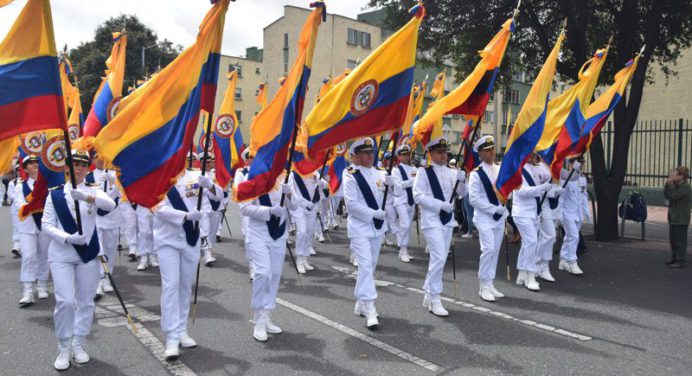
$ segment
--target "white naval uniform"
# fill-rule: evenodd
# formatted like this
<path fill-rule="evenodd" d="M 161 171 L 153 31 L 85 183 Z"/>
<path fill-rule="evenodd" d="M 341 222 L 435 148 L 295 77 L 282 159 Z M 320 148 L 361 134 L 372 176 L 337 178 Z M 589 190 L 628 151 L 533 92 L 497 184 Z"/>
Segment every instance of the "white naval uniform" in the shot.
<path fill-rule="evenodd" d="M 100 278 L 99 271 L 99 263 L 96 258 L 84 263 L 72 244 L 67 243 L 67 239 L 70 234 L 64 231 L 59 219 L 50 192 L 46 202 L 42 220 L 43 230 L 51 240 L 48 250 L 48 260 L 54 284 L 54 290 L 56 302 L 54 317 L 56 336 L 62 346 L 68 345 L 70 340 L 74 337 L 74 343 L 82 345 L 85 337 L 89 334 L 94 314 L 94 298 Z M 97 209 L 112 211 L 115 207 L 115 202 L 104 192 L 97 187 L 89 186 L 83 182 L 78 185 L 78 189 L 95 198 L 94 205 L 80 200 L 79 205 L 83 232 L 89 242 L 96 230 Z M 66 183 L 64 187 L 64 196 L 71 215 L 75 218 L 75 204 L 70 192 L 72 188 L 71 183 Z"/>
<path fill-rule="evenodd" d="M 198 236 L 194 245 L 188 244 L 184 227 L 185 218 L 189 210 L 196 209 L 199 195 L 199 171 L 187 170 L 171 189 L 176 189 L 188 211 L 175 210 L 167 196 L 154 211 L 154 238 L 159 264 L 161 279 L 161 329 L 166 335 L 168 341 L 179 341 L 181 334 L 187 333 L 187 324 L 189 313 L 192 288 L 195 277 L 196 266 L 200 259 L 200 237 Z M 215 185 L 216 198 L 220 200 L 222 195 L 221 188 Z M 194 222 L 189 222 L 194 226 Z"/>
<path fill-rule="evenodd" d="M 43 283 L 49 279 L 48 250 L 50 239 L 45 232 L 40 229 L 36 224 L 34 219 L 31 215 L 23 220 L 19 219 L 18 228 L 20 247 L 22 252 L 20 278 L 20 282 L 25 283 L 29 283 L 39 281 Z M 18 209 L 27 203 L 23 191 L 23 182 L 19 179 L 15 188 L 13 204 L 16 204 Z M 27 183 L 30 189 L 33 191 L 35 180 L 28 177 Z"/>
<path fill-rule="evenodd" d="M 142 257 L 147 257 L 153 255 L 157 255 L 157 249 L 155 246 L 154 217 L 152 213 L 148 208 L 138 205 L 136 210 L 137 220 L 137 241 L 138 255 Z"/>
<path fill-rule="evenodd" d="M 382 205 L 384 190 L 385 171 L 374 167 L 368 168 L 354 165 L 348 169 L 344 170 L 342 179 L 344 190 L 345 204 L 348 210 L 347 228 L 351 251 L 358 261 L 358 273 L 354 293 L 356 300 L 362 302 L 373 302 L 377 297 L 374 279 L 374 274 L 381 246 L 382 238 L 386 229 L 386 222 L 378 229 L 374 225 L 373 215 L 376 209 L 369 208 L 353 174 L 356 170 L 360 170 L 374 196 L 379 209 Z"/>
<path fill-rule="evenodd" d="M 272 311 L 275 307 L 275 302 L 283 267 L 286 248 L 286 241 L 288 232 L 286 218 L 288 217 L 287 210 L 293 208 L 292 200 L 287 197 L 284 202 L 285 206 L 284 211 L 285 218 L 280 220 L 285 226 L 283 232 L 277 231 L 274 235 L 275 239 L 270 235 L 268 222 L 271 217 L 271 207 L 280 205 L 282 193 L 280 189 L 275 189 L 267 194 L 272 206 L 261 206 L 259 198 L 240 203 L 240 212 L 249 222 L 245 239 L 245 246 L 250 254 L 255 273 L 252 283 L 252 295 L 251 306 L 256 312 L 261 310 Z"/>
<path fill-rule="evenodd" d="M 133 204 L 127 200 L 125 196 L 122 196 L 118 206 L 125 229 L 125 236 L 128 247 L 128 253 L 133 254 L 138 254 L 138 218 L 136 209 L 137 205 L 133 206 Z"/>
<path fill-rule="evenodd" d="M 200 223 L 200 237 L 207 239 L 206 249 L 211 250 L 217 241 L 215 237 L 220 223 L 222 205 L 221 207 L 221 202 L 223 198 L 223 192 L 222 192 L 219 200 L 207 190 L 204 190 L 204 194 L 202 202 L 202 209 L 203 217 Z M 214 169 L 210 171 L 206 171 L 205 176 L 210 177 L 217 186 Z M 213 209 L 211 200 L 218 204 L 217 209 Z M 202 244 L 202 248 L 206 245 Z"/>
<path fill-rule="evenodd" d="M 450 201 L 457 178 L 457 172 L 444 165 L 433 163 L 432 168 L 440 185 L 444 197 L 444 201 L 435 198 L 431 187 L 426 168 L 420 167 L 416 174 L 413 187 L 413 193 L 415 201 L 421 208 L 421 229 L 426 240 L 430 255 L 428 270 L 424 284 L 423 289 L 432 301 L 437 301 L 443 290 L 442 277 L 450 246 L 453 230 L 458 224 L 450 212 L 451 218 L 447 223 L 443 224 L 440 217 L 442 204 Z M 466 189 L 465 184 L 459 183 L 456 192 L 459 197 L 465 195 Z"/>
<path fill-rule="evenodd" d="M 539 259 L 538 252 L 538 240 L 539 224 L 538 205 L 537 200 L 541 199 L 544 192 L 544 188 L 539 181 L 540 166 L 535 166 L 528 163 L 523 167 L 533 179 L 534 186 L 531 186 L 522 173 L 522 182 L 521 186 L 512 192 L 512 216 L 521 236 L 521 247 L 518 255 L 517 264 L 517 270 L 533 273 L 538 273 L 538 263 Z"/>
<path fill-rule="evenodd" d="M 105 193 L 116 202 L 116 209 L 104 214 L 103 212 L 99 213 L 97 211 L 96 225 L 101 246 L 102 252 L 106 255 L 108 268 L 112 274 L 115 263 L 118 241 L 118 236 L 121 219 L 120 211 L 118 210 L 119 204 L 120 192 L 116 185 L 106 181 L 106 176 L 116 177 L 115 171 L 111 170 L 107 171 L 98 168 L 93 171 L 93 175 L 96 186 L 94 187 L 102 191 L 106 188 Z M 101 277 L 106 278 L 103 269 L 101 266 Z"/>
<path fill-rule="evenodd" d="M 245 181 L 247 178 L 249 171 L 249 167 L 244 167 L 244 168 L 236 170 L 233 182 L 233 189 L 236 190 L 238 185 Z M 241 213 L 241 232 L 244 238 L 246 236 L 248 224 L 248 220 L 247 216 L 246 216 Z M 249 261 L 249 255 L 246 255 Z"/>
<path fill-rule="evenodd" d="M 547 267 L 552 258 L 553 252 L 553 247 L 556 240 L 556 235 L 554 219 L 555 217 L 553 208 L 551 208 L 551 201 L 559 199 L 559 194 L 556 192 L 557 186 L 553 185 L 547 196 L 546 200 L 544 201 L 540 216 L 539 226 L 538 249 L 537 255 L 538 257 L 538 268 Z M 536 175 L 537 179 L 536 183 L 541 184 L 551 180 L 551 174 L 547 165 L 542 161 L 537 169 Z"/>
<path fill-rule="evenodd" d="M 339 205 L 343 197 L 343 187 L 340 185 L 336 192 L 330 195 L 329 199 L 330 201 L 330 210 L 329 214 L 330 218 L 329 222 L 332 227 L 336 225 L 340 225 L 341 220 L 340 216 L 336 213 Z"/>
<path fill-rule="evenodd" d="M 294 197 L 295 209 L 291 210 L 291 219 L 296 227 L 296 247 L 295 252 L 297 257 L 310 257 L 310 251 L 313 247 L 313 239 L 315 232 L 315 228 L 317 221 L 317 215 L 319 200 L 323 195 L 319 188 L 319 176 L 317 172 L 314 172 L 311 177 L 302 177 L 294 172 L 291 172 L 289 179 L 289 184 L 292 188 Z M 318 201 L 314 204 L 311 210 L 306 209 L 313 202 L 302 195 L 296 180 L 296 175 L 300 178 L 305 186 L 308 196 L 313 199 L 317 188 Z"/>
<path fill-rule="evenodd" d="M 399 163 L 392 171 L 392 176 L 394 180 L 393 192 L 394 196 L 394 201 L 393 206 L 396 210 L 397 224 L 397 229 L 396 233 L 397 245 L 400 248 L 407 248 L 410 240 L 411 225 L 415 212 L 415 202 L 409 205 L 407 189 L 411 189 L 411 195 L 413 195 L 413 188 L 414 180 L 417 175 L 417 169 L 409 164 Z M 404 169 L 407 179 L 408 180 L 404 180 L 400 169 Z"/>
<path fill-rule="evenodd" d="M 505 211 L 497 221 L 493 218 L 498 206 L 491 203 L 487 195 L 484 187 L 476 170 L 473 170 L 470 176 L 468 190 L 469 188 L 469 200 L 474 209 L 473 223 L 478 230 L 481 250 L 479 265 L 478 277 L 481 285 L 487 286 L 491 285 L 495 277 L 498 259 L 504 233 L 505 220 L 509 214 Z M 478 168 L 482 168 L 487 174 L 491 184 L 494 186 L 497 176 L 499 172 L 500 166 L 495 164 L 492 165 L 482 162 Z M 502 206 L 501 201 L 498 205 Z"/>
<path fill-rule="evenodd" d="M 8 200 L 11 204 L 10 213 L 12 225 L 12 249 L 16 250 L 20 250 L 19 223 L 18 213 L 19 207 L 16 200 L 14 199 L 16 194 L 16 186 L 20 179 L 16 178 L 8 182 L 7 194 Z"/>
<path fill-rule="evenodd" d="M 565 232 L 565 234 L 560 252 L 560 258 L 570 262 L 577 261 L 577 248 L 579 241 L 579 233 L 582 222 L 582 188 L 579 183 L 580 173 L 575 171 L 570 180 L 565 187 L 565 191 L 560 198 L 559 204 L 562 215 L 561 221 Z M 570 173 L 566 170 L 561 171 L 562 176 L 561 185 Z"/>

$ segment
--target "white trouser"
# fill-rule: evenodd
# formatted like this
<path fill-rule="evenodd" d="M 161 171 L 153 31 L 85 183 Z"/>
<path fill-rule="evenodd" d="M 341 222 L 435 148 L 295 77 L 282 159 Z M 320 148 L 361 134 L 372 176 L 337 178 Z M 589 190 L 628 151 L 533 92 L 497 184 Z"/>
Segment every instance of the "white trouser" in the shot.
<path fill-rule="evenodd" d="M 107 259 L 107 265 L 109 270 L 112 275 L 113 273 L 113 268 L 115 264 L 115 261 L 117 250 L 119 228 L 105 229 L 97 228 L 98 237 L 100 242 L 101 248 Z M 104 278 L 105 276 L 103 268 L 99 262 L 100 268 L 100 272 L 101 278 Z"/>
<path fill-rule="evenodd" d="M 405 204 L 395 206 L 397 214 L 398 220 L 398 228 L 396 233 L 397 243 L 398 247 L 408 247 L 410 240 L 411 225 L 412 223 L 415 211 L 415 205 L 411 206 Z"/>
<path fill-rule="evenodd" d="M 329 198 L 330 202 L 329 209 L 329 223 L 333 226 L 340 223 L 340 219 L 338 215 L 337 216 L 336 211 L 340 202 L 342 198 L 341 196 L 330 196 Z"/>
<path fill-rule="evenodd" d="M 22 254 L 21 262 L 20 281 L 24 283 L 29 282 L 34 282 L 38 280 L 43 281 L 47 281 L 49 277 L 49 268 L 47 259 L 48 253 L 48 247 L 51 241 L 45 233 L 41 232 L 37 234 L 20 233 L 20 246 Z M 28 218 L 25 220 L 33 220 L 33 218 Z"/>
<path fill-rule="evenodd" d="M 12 232 L 12 242 L 13 244 L 12 249 L 14 249 L 19 250 L 21 245 L 20 246 L 20 241 L 19 230 L 18 232 L 19 225 L 18 210 L 17 210 L 13 208 L 11 210 L 11 218 L 13 227 Z"/>
<path fill-rule="evenodd" d="M 397 210 L 391 202 L 388 202 L 385 208 L 385 221 L 388 228 L 388 233 L 396 234 L 399 230 L 397 218 Z"/>
<path fill-rule="evenodd" d="M 252 255 L 252 261 L 255 273 L 252 283 L 252 296 L 251 305 L 254 310 L 273 310 L 275 307 L 275 301 L 281 277 L 286 248 L 286 238 L 281 238 L 274 240 L 267 236 L 262 238 L 254 237 L 247 242 L 246 245 Z"/>
<path fill-rule="evenodd" d="M 78 262 L 64 262 L 54 261 L 50 262 L 50 268 L 53 278 L 56 304 L 54 312 L 54 319 L 56 334 L 59 341 L 70 340 L 73 336 L 80 337 L 86 337 L 90 332 L 95 309 L 94 298 L 99 280 L 99 266 L 96 258 L 88 263 Z"/>
<path fill-rule="evenodd" d="M 195 280 L 197 263 L 200 259 L 200 246 L 198 241 L 197 246 L 190 246 L 184 241 L 180 248 L 173 248 L 169 246 L 162 246 L 157 253 L 162 284 L 161 301 L 161 328 L 166 335 L 168 340 L 179 340 L 181 334 L 186 332 L 193 284 Z"/>
<path fill-rule="evenodd" d="M 249 221 L 249 217 L 241 215 L 241 233 L 244 239 L 245 239 L 247 233 L 247 229 Z M 288 225 L 288 220 L 287 223 Z"/>
<path fill-rule="evenodd" d="M 555 224 L 553 220 L 549 218 L 547 219 L 544 218 L 539 225 L 538 255 L 538 262 L 542 263 L 551 261 L 553 256 L 553 248 L 556 238 Z"/>
<path fill-rule="evenodd" d="M 211 213 L 209 212 L 203 212 L 202 218 L 201 218 L 199 222 L 200 238 L 207 237 L 210 232 L 209 230 Z"/>
<path fill-rule="evenodd" d="M 302 256 L 306 257 L 310 255 L 310 249 L 312 246 L 312 241 L 315 231 L 316 213 L 314 208 L 313 211 L 309 211 L 301 209 L 292 210 L 292 219 L 296 227 L 296 256 Z"/>
<path fill-rule="evenodd" d="M 474 224 L 478 230 L 481 252 L 479 263 L 478 279 L 482 285 L 487 285 L 493 282 L 495 278 L 499 254 L 502 244 L 504 233 L 504 222 L 499 222 L 492 227 L 488 228 L 488 226 L 479 226 L 474 217 Z"/>
<path fill-rule="evenodd" d="M 434 299 L 438 297 L 443 292 L 443 284 L 442 280 L 444 268 L 451 242 L 454 227 L 442 226 L 432 228 L 424 229 L 423 234 L 426 240 L 430 256 L 428 270 L 425 281 L 422 289 Z"/>
<path fill-rule="evenodd" d="M 382 241 L 382 235 L 375 237 L 360 237 L 350 238 L 350 249 L 352 253 L 356 258 L 358 262 L 358 273 L 354 293 L 356 299 L 360 301 L 369 301 L 377 299 L 377 293 L 375 287 L 374 276 Z"/>
<path fill-rule="evenodd" d="M 138 242 L 138 229 L 137 214 L 128 201 L 119 205 L 118 206 L 121 213 L 121 217 L 125 224 L 125 231 L 127 244 L 130 251 L 137 250 Z"/>
<path fill-rule="evenodd" d="M 518 257 L 517 264 L 517 269 L 520 271 L 524 271 L 534 273 L 538 272 L 537 264 L 539 260 L 538 247 L 539 218 L 517 217 L 513 217 L 515 224 L 517 227 L 521 236 L 521 246 Z"/>
<path fill-rule="evenodd" d="M 223 215 L 222 211 L 214 211 L 209 214 L 209 221 L 208 240 L 212 247 L 216 244 L 216 235 L 219 234 L 220 226 Z"/>
<path fill-rule="evenodd" d="M 142 256 L 153 254 L 155 254 L 154 246 L 153 231 L 153 216 L 148 214 L 137 212 L 138 232 L 137 231 L 138 249 L 139 255 Z"/>
<path fill-rule="evenodd" d="M 565 233 L 565 234 L 560 252 L 560 258 L 569 261 L 577 261 L 577 255 L 576 253 L 579 241 L 579 232 L 581 225 L 581 220 L 578 220 L 570 218 L 563 218 L 562 223 Z"/>

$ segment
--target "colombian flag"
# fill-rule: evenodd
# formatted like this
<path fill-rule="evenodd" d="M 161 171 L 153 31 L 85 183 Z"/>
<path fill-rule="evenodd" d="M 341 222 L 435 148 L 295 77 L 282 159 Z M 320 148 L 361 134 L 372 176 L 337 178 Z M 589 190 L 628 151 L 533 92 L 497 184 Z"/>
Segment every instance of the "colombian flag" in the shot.
<path fill-rule="evenodd" d="M 412 84 L 415 64 L 419 27 L 425 14 L 425 8 L 420 4 L 410 10 L 415 17 L 388 39 L 371 54 L 345 78 L 323 97 L 306 118 L 305 122 L 309 137 L 307 143 L 310 157 L 316 156 L 319 152 L 351 139 L 380 134 L 386 131 L 398 130 L 404 122 Z"/>
<path fill-rule="evenodd" d="M 225 16 L 230 0 L 218 0 L 207 13 L 199 29 L 196 42 L 185 50 L 172 62 L 144 85 L 122 100 L 117 113 L 95 139 L 95 146 L 101 156 L 119 170 L 119 180 L 130 202 L 151 208 L 159 203 L 185 168 L 186 158 L 198 124 L 201 110 L 213 113 L 220 58 L 220 52 Z"/>
<path fill-rule="evenodd" d="M 329 178 L 329 189 L 331 194 L 335 194 L 339 189 L 341 185 L 342 181 L 343 171 L 347 168 L 348 164 L 345 155 L 347 149 L 345 144 L 340 144 L 335 148 L 336 156 L 330 164 L 327 171 Z"/>
<path fill-rule="evenodd" d="M 639 56 L 627 62 L 626 66 L 615 75 L 615 82 L 597 99 L 587 108 L 585 118 L 580 125 L 575 128 L 566 126 L 562 130 L 560 134 L 555 152 L 555 157 L 551 165 L 551 172 L 554 179 L 558 179 L 565 158 L 582 154 L 589 148 L 592 141 L 600 132 L 603 126 L 619 102 L 625 95 L 626 89 L 637 67 Z"/>
<path fill-rule="evenodd" d="M 22 220 L 33 214 L 43 212 L 49 190 L 65 183 L 65 179 L 64 168 L 67 155 L 65 145 L 63 132 L 58 131 L 50 131 L 43 134 L 33 134 L 21 144 L 25 145 L 32 140 L 38 140 L 43 143 L 40 149 L 37 178 L 34 184 L 33 191 L 27 198 L 27 203 L 23 205 L 19 208 L 18 216 Z M 24 152 L 28 152 L 25 148 Z"/>
<path fill-rule="evenodd" d="M 33 131 L 54 128 L 66 129 L 66 116 L 54 37 L 50 4 L 48 0 L 28 0 L 6 37 L 0 44 L 0 142 L 17 135 Z"/>
<path fill-rule="evenodd" d="M 240 156 L 244 148 L 242 135 L 239 128 L 234 106 L 234 99 L 237 82 L 237 72 L 233 71 L 228 76 L 228 86 L 223 101 L 219 110 L 219 115 L 216 121 L 213 135 L 214 139 L 215 171 L 217 183 L 225 190 L 231 182 L 234 176 L 235 169 L 243 166 L 243 162 Z"/>
<path fill-rule="evenodd" d="M 310 5 L 316 8 L 309 16 L 303 28 L 299 38 L 297 58 L 289 74 L 268 106 L 255 117 L 251 126 L 251 140 L 250 147 L 255 156 L 246 181 L 240 184 L 234 192 L 237 201 L 243 201 L 255 198 L 273 189 L 277 179 L 285 168 L 288 154 L 294 134 L 301 119 L 307 86 L 312 66 L 313 54 L 319 26 L 326 16 L 326 11 L 324 3 L 320 1 Z"/>
<path fill-rule="evenodd" d="M 557 142 L 563 128 L 575 129 L 578 136 L 580 127 L 584 120 L 584 116 L 593 96 L 594 89 L 597 85 L 600 72 L 606 60 L 608 48 L 597 50 L 594 56 L 585 63 L 581 68 L 578 75 L 579 81 L 568 90 L 548 103 L 548 109 L 543 133 L 535 149 L 549 166 L 552 162 Z"/>
<path fill-rule="evenodd" d="M 102 128 L 106 126 L 112 118 L 121 98 L 125 71 L 126 50 L 127 42 L 127 35 L 119 32 L 112 34 L 114 43 L 110 57 L 106 60 L 107 70 L 105 71 L 106 75 L 95 95 L 93 103 L 85 122 L 83 132 L 85 137 L 94 137 L 98 135 Z"/>
<path fill-rule="evenodd" d="M 449 114 L 456 114 L 463 115 L 474 122 L 473 128 L 478 125 L 478 121 L 485 110 L 490 97 L 498 70 L 504 56 L 514 25 L 513 19 L 511 18 L 505 22 L 500 30 L 479 54 L 481 59 L 469 76 L 455 89 L 446 96 L 435 101 L 421 118 L 414 130 L 414 140 L 425 144 L 433 137 L 431 133 L 436 126 L 441 128 L 440 123 L 443 116 Z M 444 86 L 438 87 L 434 86 L 431 95 L 434 91 L 439 98 L 440 93 L 444 94 Z"/>
<path fill-rule="evenodd" d="M 418 84 L 414 84 L 411 90 L 407 111 L 406 118 L 402 126 L 401 131 L 402 136 L 399 141 L 400 144 L 408 143 L 412 135 L 415 122 L 419 120 L 422 115 L 427 83 L 425 82 Z"/>
<path fill-rule="evenodd" d="M 531 154 L 542 135 L 545 121 L 549 96 L 555 74 L 558 57 L 565 34 L 563 29 L 553 49 L 540 71 L 525 101 L 509 136 L 506 150 L 495 185 L 500 196 L 504 201 L 514 189 L 522 184 L 521 170 L 526 161 Z"/>

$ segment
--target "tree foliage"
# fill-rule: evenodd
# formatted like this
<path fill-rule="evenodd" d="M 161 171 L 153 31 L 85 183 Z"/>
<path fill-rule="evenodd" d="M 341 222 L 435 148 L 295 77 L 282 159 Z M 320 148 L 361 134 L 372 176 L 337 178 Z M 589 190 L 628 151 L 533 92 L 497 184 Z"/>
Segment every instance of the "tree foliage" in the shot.
<path fill-rule="evenodd" d="M 525 71 L 532 77 L 540 68 L 557 37 L 562 21 L 567 18 L 566 40 L 558 66 L 561 81 L 571 81 L 576 79 L 580 67 L 597 49 L 606 45 L 611 35 L 613 39 L 607 62 L 602 71 L 600 84 L 607 85 L 612 82 L 614 74 L 646 44 L 646 50 L 632 79 L 628 97 L 615 109 L 613 150 L 610 169 L 606 169 L 605 156 L 600 137 L 593 143 L 590 152 L 595 190 L 598 202 L 598 237 L 603 240 L 612 240 L 617 237 L 617 203 L 626 172 L 630 138 L 636 123 L 645 83 L 652 78 L 653 69 L 660 69 L 668 77 L 676 74 L 675 65 L 682 52 L 692 45 L 692 2 L 687 0 L 523 0 L 516 21 L 516 29 L 508 48 L 500 74 L 506 78 L 514 71 Z M 450 62 L 457 67 L 458 79 L 464 77 L 478 62 L 477 51 L 483 48 L 516 6 L 516 0 L 431 0 L 425 2 L 428 14 L 420 32 L 419 49 L 425 50 L 433 63 Z M 408 20 L 406 9 L 415 4 L 414 0 L 371 0 L 369 5 L 383 7 L 386 11 L 386 22 L 393 30 Z"/>
<path fill-rule="evenodd" d="M 123 91 L 127 90 L 128 86 L 133 86 L 135 82 L 156 71 L 158 67 L 164 67 L 182 51 L 182 46 L 176 45 L 165 39 L 159 40 L 155 32 L 144 25 L 133 15 L 120 15 L 119 17 L 111 18 L 97 27 L 93 40 L 83 43 L 68 52 L 68 56 L 72 63 L 78 80 L 82 104 L 85 115 L 89 111 L 94 95 L 100 84 L 106 68 L 105 62 L 110 55 L 113 44 L 111 33 L 126 30 L 128 37 L 126 60 L 125 81 Z M 142 47 L 146 47 L 145 60 L 145 67 L 142 66 Z"/>

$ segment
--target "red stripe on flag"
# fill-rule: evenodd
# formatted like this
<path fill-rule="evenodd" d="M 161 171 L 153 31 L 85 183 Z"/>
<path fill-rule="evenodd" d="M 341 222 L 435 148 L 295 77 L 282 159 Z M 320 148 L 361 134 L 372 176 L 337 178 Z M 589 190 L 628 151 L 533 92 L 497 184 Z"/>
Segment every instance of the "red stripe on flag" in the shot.
<path fill-rule="evenodd" d="M 17 102 L 0 106 L 0 117 L 1 121 L 0 130 L 0 139 L 5 139 L 19 134 L 41 130 L 58 128 L 65 129 L 66 119 L 64 115 L 63 101 L 62 96 L 54 95 L 46 95 L 33 97 Z"/>

